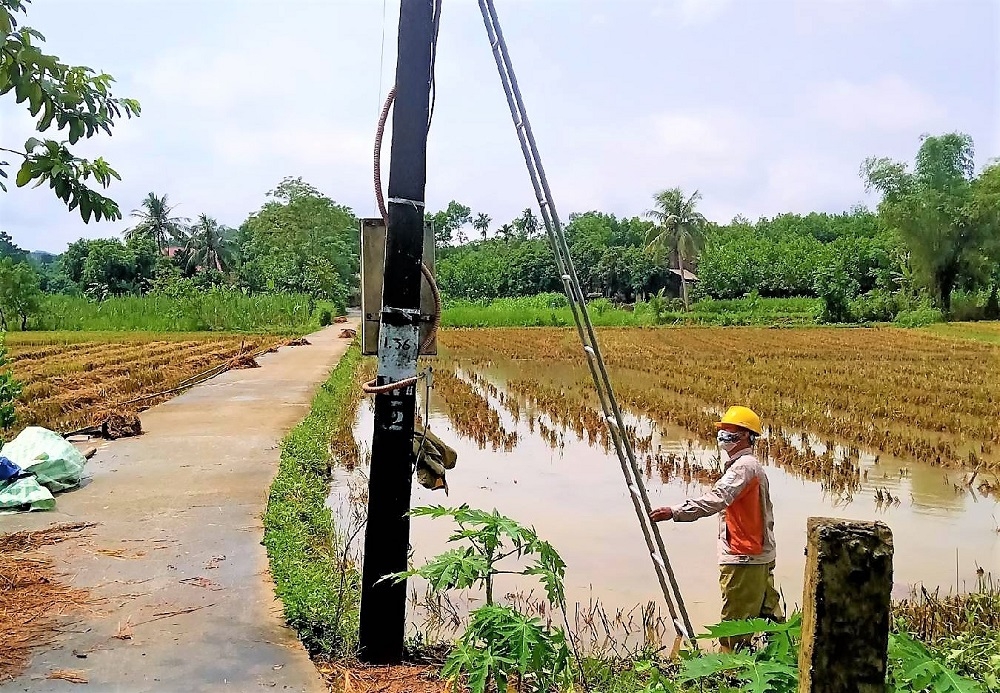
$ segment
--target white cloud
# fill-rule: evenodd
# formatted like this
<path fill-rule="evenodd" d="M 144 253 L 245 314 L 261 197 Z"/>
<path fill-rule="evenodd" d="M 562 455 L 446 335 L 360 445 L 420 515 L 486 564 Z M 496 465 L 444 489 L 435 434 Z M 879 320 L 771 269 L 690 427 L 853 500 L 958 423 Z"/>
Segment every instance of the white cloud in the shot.
<path fill-rule="evenodd" d="M 946 115 L 946 110 L 925 93 L 898 76 L 890 75 L 863 84 L 842 79 L 821 86 L 816 90 L 810 113 L 821 121 L 839 129 L 852 132 L 869 131 L 880 131 L 898 133 L 931 128 L 943 121 Z"/>
<path fill-rule="evenodd" d="M 270 128 L 229 128 L 220 130 L 214 135 L 212 146 L 221 163 L 227 163 L 235 166 L 250 165 L 270 165 L 278 162 L 307 167 L 314 167 L 333 162 L 342 167 L 363 167 L 371 165 L 373 146 L 373 136 L 371 132 L 336 127 L 314 118 L 296 118 Z M 383 158 L 388 159 L 387 152 Z"/>
<path fill-rule="evenodd" d="M 677 6 L 677 11 L 682 22 L 690 24 L 706 23 L 720 16 L 731 3 L 731 0 L 678 0 Z"/>
<path fill-rule="evenodd" d="M 754 138 L 749 125 L 743 118 L 728 112 L 687 113 L 683 112 L 663 113 L 650 119 L 652 135 L 645 144 L 656 157 L 682 164 L 690 173 L 710 172 L 715 175 L 726 176 L 741 175 L 754 150 Z"/>
<path fill-rule="evenodd" d="M 651 195 L 657 190 L 674 186 L 695 189 L 722 191 L 731 187 L 742 187 L 752 176 L 753 161 L 758 151 L 758 142 L 750 122 L 734 113 L 720 110 L 699 111 L 666 111 L 654 115 L 637 117 L 608 127 L 568 129 L 560 134 L 559 147 L 545 160 L 554 162 L 549 172 L 561 209 L 569 210 L 605 209 L 630 216 L 648 208 Z M 714 213 L 713 202 L 706 200 L 706 213 Z"/>
<path fill-rule="evenodd" d="M 651 9 L 650 14 L 653 18 L 668 17 L 675 19 L 686 25 L 704 24 L 716 19 L 732 4 L 732 0 L 667 0 L 667 2 L 659 2 Z"/>
<path fill-rule="evenodd" d="M 859 175 L 859 164 L 847 155 L 839 156 L 819 151 L 795 151 L 779 157 L 767 165 L 764 180 L 757 202 L 763 213 L 769 215 L 791 212 L 807 213 L 813 211 L 839 211 L 852 204 L 865 201 L 866 197 Z"/>

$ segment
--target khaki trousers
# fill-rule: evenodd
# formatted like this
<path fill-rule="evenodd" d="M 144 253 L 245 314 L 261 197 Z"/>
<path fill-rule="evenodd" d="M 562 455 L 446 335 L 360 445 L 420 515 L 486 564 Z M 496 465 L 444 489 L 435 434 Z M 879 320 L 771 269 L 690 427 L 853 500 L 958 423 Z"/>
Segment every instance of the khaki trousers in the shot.
<path fill-rule="evenodd" d="M 753 565 L 720 565 L 720 584 L 722 595 L 722 611 L 721 616 L 723 621 L 736 621 L 763 618 L 778 622 L 784 621 L 780 603 L 780 597 L 775 587 L 774 578 L 775 561 L 767 564 Z M 741 646 L 749 646 L 753 636 L 741 636 L 730 638 L 720 638 L 720 644 L 731 649 Z"/>

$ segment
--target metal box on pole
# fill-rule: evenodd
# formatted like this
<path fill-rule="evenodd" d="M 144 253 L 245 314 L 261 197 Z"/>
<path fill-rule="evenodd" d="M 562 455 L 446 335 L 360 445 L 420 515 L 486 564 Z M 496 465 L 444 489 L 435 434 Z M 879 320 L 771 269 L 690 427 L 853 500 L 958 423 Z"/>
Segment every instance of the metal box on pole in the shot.
<path fill-rule="evenodd" d="M 382 297 L 385 263 L 386 228 L 383 220 L 379 218 L 365 218 L 360 220 L 361 255 L 361 280 L 362 306 L 361 345 L 363 355 L 377 355 L 381 321 Z M 420 341 L 424 342 L 430 330 L 434 311 L 434 298 L 426 279 L 421 281 L 420 310 L 421 314 Z M 425 224 L 424 231 L 423 260 L 432 274 L 434 273 L 435 245 L 433 230 L 430 224 Z M 420 355 L 437 355 L 436 337 Z"/>

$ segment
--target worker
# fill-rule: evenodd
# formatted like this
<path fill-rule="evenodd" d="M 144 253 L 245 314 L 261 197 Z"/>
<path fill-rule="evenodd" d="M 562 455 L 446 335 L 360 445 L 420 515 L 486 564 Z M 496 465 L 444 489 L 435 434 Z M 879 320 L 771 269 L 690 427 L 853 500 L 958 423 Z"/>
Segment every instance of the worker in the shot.
<path fill-rule="evenodd" d="M 725 465 L 724 474 L 708 493 L 699 498 L 689 499 L 678 505 L 658 508 L 649 515 L 654 522 L 665 521 L 690 522 L 719 513 L 718 552 L 722 598 L 722 621 L 736 621 L 762 617 L 778 622 L 784 620 L 774 582 L 776 550 L 773 528 L 773 512 L 767 477 L 763 466 L 753 454 L 753 448 L 762 431 L 761 419 L 750 408 L 733 405 L 717 424 L 717 439 Z M 750 646 L 751 636 L 719 639 L 723 652 Z"/>

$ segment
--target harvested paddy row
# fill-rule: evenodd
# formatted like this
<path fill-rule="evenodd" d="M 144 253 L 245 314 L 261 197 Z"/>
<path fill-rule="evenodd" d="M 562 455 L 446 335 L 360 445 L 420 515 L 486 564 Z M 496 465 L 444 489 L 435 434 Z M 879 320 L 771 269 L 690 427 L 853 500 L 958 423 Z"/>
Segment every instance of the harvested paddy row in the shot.
<path fill-rule="evenodd" d="M 481 410 L 477 420 L 497 421 L 493 426 L 470 428 L 468 412 L 456 411 L 452 405 L 462 406 L 453 397 L 443 396 L 449 407 L 449 417 L 459 434 L 471 439 L 484 449 L 491 435 L 506 436 L 494 411 L 487 411 L 491 399 L 497 400 L 515 419 L 525 425 L 529 433 L 536 433 L 552 450 L 564 448 L 566 433 L 572 432 L 581 442 L 609 451 L 611 443 L 606 425 L 598 412 L 586 382 L 578 381 L 567 387 L 523 378 L 511 378 L 502 390 L 481 374 L 470 371 L 460 385 Z M 831 440 L 822 445 L 807 445 L 800 434 L 797 439 L 774 428 L 769 438 L 762 441 L 759 453 L 763 459 L 798 478 L 819 483 L 825 493 L 849 501 L 861 485 L 863 475 L 859 467 L 860 451 L 856 448 L 839 446 Z M 715 433 L 714 425 L 702 405 L 668 393 L 667 398 L 647 396 L 649 389 L 628 386 L 619 392 L 621 404 L 634 416 L 641 416 L 660 427 L 680 427 L 696 433 L 699 438 L 710 439 Z M 689 482 L 711 483 L 722 474 L 717 458 L 707 464 L 696 455 L 653 452 L 654 432 L 641 433 L 636 425 L 627 425 L 626 432 L 637 454 L 644 457 L 647 479 L 652 478 L 654 466 L 663 482 L 678 476 Z"/>
<path fill-rule="evenodd" d="M 662 330 L 602 330 L 599 336 L 622 403 L 628 410 L 683 427 L 698 435 L 711 434 L 708 416 L 735 398 L 761 412 L 773 430 L 801 431 L 901 458 L 945 466 L 999 467 L 1000 397 L 1000 348 L 994 345 L 898 329 L 713 330 L 690 328 Z M 571 380 L 560 383 L 565 391 L 585 393 L 589 380 L 575 332 L 555 329 L 524 329 L 499 332 L 453 331 L 441 337 L 449 355 L 460 364 L 478 368 L 497 361 L 529 362 L 533 360 L 575 370 Z M 550 396 L 543 369 L 539 369 L 536 390 L 542 400 Z M 531 377 L 516 385 L 520 393 L 529 396 Z"/>
<path fill-rule="evenodd" d="M 139 411 L 166 398 L 149 396 L 176 388 L 195 375 L 236 358 L 279 343 L 280 338 L 258 335 L 138 335 L 125 333 L 91 335 L 91 340 L 81 339 L 67 342 L 64 334 L 52 334 L 48 345 L 37 335 L 30 335 L 30 339 L 10 339 L 8 346 L 14 376 L 25 385 L 18 402 L 18 420 L 15 428 L 6 433 L 12 434 L 29 425 L 40 425 L 59 430 L 68 430 L 94 424 L 111 411 Z M 149 397 L 137 402 L 131 401 L 141 397 Z"/>

